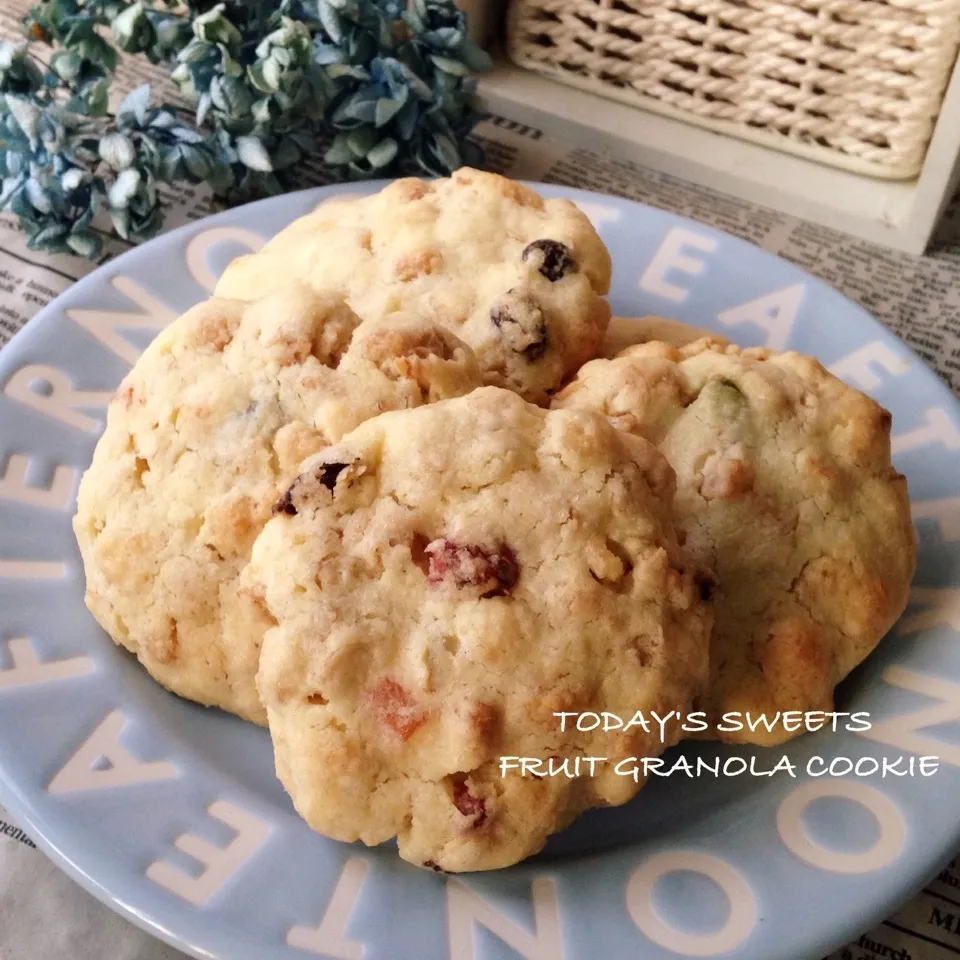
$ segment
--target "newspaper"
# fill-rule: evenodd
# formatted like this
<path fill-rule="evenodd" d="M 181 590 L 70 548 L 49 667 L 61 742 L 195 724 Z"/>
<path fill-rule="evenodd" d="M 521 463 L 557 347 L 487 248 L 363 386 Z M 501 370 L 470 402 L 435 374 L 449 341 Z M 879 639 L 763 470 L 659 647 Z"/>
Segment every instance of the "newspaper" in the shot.
<path fill-rule="evenodd" d="M 477 128 L 490 168 L 517 178 L 551 182 L 627 197 L 710 224 L 790 260 L 862 305 L 908 343 L 955 391 L 960 394 L 960 203 L 948 209 L 929 254 L 921 258 L 890 251 L 849 236 L 606 156 L 548 138 L 541 131 L 494 116 Z M 38 851 L 28 834 L 0 806 L 0 960 L 175 960 L 183 955 L 132 926 L 83 891 Z M 955 960 L 960 954 L 960 857 L 956 858 L 890 918 L 831 955 L 830 960 Z M 30 250 L 10 215 L 0 215 L 0 348 L 45 305 L 98 265 L 65 256 L 48 256 Z M 168 229 L 202 217 L 217 209 L 210 192 L 202 187 L 181 186 L 163 191 Z M 117 92 L 121 96 L 135 85 L 150 81 L 169 101 L 177 98 L 163 70 L 139 59 L 135 68 L 125 63 Z M 0 36 L 17 37 L 20 11 L 9 5 L 0 11 Z M 304 185 L 329 182 L 319 164 L 308 164 L 300 171 Z M 130 246 L 110 237 L 99 262 L 105 262 Z"/>

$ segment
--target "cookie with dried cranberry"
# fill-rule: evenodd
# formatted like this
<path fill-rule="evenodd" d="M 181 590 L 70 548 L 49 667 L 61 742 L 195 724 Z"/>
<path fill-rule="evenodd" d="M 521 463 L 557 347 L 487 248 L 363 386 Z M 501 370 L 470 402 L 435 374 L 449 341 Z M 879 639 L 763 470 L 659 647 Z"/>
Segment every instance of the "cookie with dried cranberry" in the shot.
<path fill-rule="evenodd" d="M 832 710 L 834 687 L 873 650 L 905 608 L 917 556 L 905 479 L 891 465 L 890 414 L 870 398 L 838 380 L 810 356 L 739 348 L 705 339 L 680 347 L 651 342 L 625 350 L 617 359 L 591 361 L 555 400 L 555 408 L 600 411 L 617 427 L 656 442 L 678 474 L 677 514 L 692 555 L 716 573 L 715 624 L 711 646 L 711 692 L 708 700 L 714 721 L 731 711 L 774 720 L 777 712 Z M 771 745 L 792 737 L 779 722 L 772 728 L 715 731 L 723 740 Z"/>
<path fill-rule="evenodd" d="M 384 409 L 406 408 L 467 392 L 481 383 L 473 353 L 448 330 L 417 318 L 401 316 L 363 325 L 341 298 L 293 285 L 256 303 L 214 298 L 190 310 L 156 338 L 124 381 L 109 409 L 106 428 L 80 487 L 74 526 L 86 571 L 86 604 L 111 637 L 136 655 L 153 676 L 176 694 L 266 723 L 254 683 L 263 628 L 269 622 L 259 596 L 242 577 L 253 543 L 301 461 Z"/>
<path fill-rule="evenodd" d="M 630 717 L 637 709 L 687 712 L 705 684 L 709 616 L 695 571 L 676 543 L 671 517 L 672 471 L 651 443 L 618 433 L 599 415 L 570 411 L 547 412 L 502 389 L 488 386 L 466 397 L 375 418 L 304 463 L 255 545 L 249 574 L 261 581 L 268 610 L 277 623 L 265 636 L 258 685 L 269 719 L 279 777 L 308 824 L 332 838 L 376 844 L 397 836 L 402 858 L 452 872 L 506 867 L 538 851 L 549 836 L 587 807 L 625 803 L 640 786 L 615 772 L 613 761 L 577 778 L 501 775 L 499 757 L 655 756 L 679 736 L 673 723 L 664 738 L 636 727 L 626 735 L 562 728 L 556 712 L 610 711 Z"/>
<path fill-rule="evenodd" d="M 475 350 L 486 382 L 514 390 L 533 402 L 543 403 L 585 362 L 596 355 L 611 315 L 605 297 L 610 285 L 611 257 L 587 217 L 566 199 L 542 199 L 534 190 L 499 175 L 463 168 L 446 180 L 399 179 L 371 197 L 328 202 L 286 228 L 257 253 L 238 258 L 229 265 L 216 287 L 220 295 L 246 299 L 296 280 L 340 291 L 363 318 L 375 318 L 397 310 L 408 310 L 449 328 Z"/>

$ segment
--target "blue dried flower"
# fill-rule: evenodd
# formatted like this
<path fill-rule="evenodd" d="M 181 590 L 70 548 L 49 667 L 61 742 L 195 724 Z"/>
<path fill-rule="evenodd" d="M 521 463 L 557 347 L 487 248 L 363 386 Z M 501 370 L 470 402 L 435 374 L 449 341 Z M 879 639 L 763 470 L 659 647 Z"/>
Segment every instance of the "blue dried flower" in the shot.
<path fill-rule="evenodd" d="M 228 0 L 211 6 L 208 0 L 40 0 L 25 19 L 26 43 L 0 42 L 0 207 L 15 213 L 33 248 L 93 257 L 100 253 L 100 237 L 90 224 L 100 214 L 120 237 L 135 241 L 153 235 L 163 223 L 158 184 L 185 180 L 210 184 L 217 195 L 233 203 L 295 187 L 301 162 L 320 153 L 336 176 L 363 177 L 416 170 L 445 176 L 465 161 L 480 162 L 467 136 L 478 118 L 472 108 L 472 73 L 490 68 L 490 58 L 467 37 L 466 18 L 451 0 L 377 0 Z M 118 62 L 118 50 L 170 65 L 172 79 L 195 108 L 195 115 L 151 101 L 147 85 L 134 90 L 110 117 L 108 112 L 109 86 Z M 30 54 L 30 40 L 54 47 L 44 68 Z"/>

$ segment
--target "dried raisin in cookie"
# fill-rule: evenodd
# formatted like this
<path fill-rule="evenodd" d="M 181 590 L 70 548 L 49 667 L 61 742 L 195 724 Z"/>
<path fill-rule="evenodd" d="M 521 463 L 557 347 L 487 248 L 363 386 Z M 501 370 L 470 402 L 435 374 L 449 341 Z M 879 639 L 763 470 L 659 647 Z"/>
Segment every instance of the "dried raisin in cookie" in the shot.
<path fill-rule="evenodd" d="M 727 345 L 730 341 L 707 330 L 689 325 L 673 319 L 649 315 L 637 318 L 612 317 L 597 356 L 611 360 L 628 347 L 653 341 L 663 342 L 679 347 L 685 346 L 699 339 L 707 338 L 719 344 Z"/>
<path fill-rule="evenodd" d="M 86 605 L 114 640 L 136 654 L 152 675 L 176 694 L 266 723 L 254 684 L 262 632 L 268 621 L 260 599 L 241 577 L 253 543 L 300 462 L 381 410 L 409 407 L 463 393 L 479 385 L 479 372 L 470 349 L 447 330 L 415 318 L 399 316 L 377 324 L 363 324 L 341 299 L 294 286 L 253 304 L 215 298 L 192 309 L 158 336 L 123 382 L 109 409 L 106 428 L 81 484 L 74 527 L 87 573 Z"/>
<path fill-rule="evenodd" d="M 715 623 L 711 646 L 711 712 L 715 720 L 728 711 L 772 716 L 779 710 L 832 710 L 834 687 L 875 648 L 905 607 L 917 556 L 905 479 L 891 466 L 890 414 L 871 399 L 832 376 L 816 360 L 794 353 L 775 354 L 763 349 L 742 349 L 702 340 L 681 348 L 654 342 L 628 349 L 617 359 L 592 361 L 555 400 L 555 408 L 603 411 L 616 426 L 656 442 L 677 473 L 676 511 L 692 555 L 716 573 Z M 776 728 L 719 732 L 722 740 L 773 745 L 791 738 L 780 723 Z"/>
<path fill-rule="evenodd" d="M 400 309 L 410 311 L 448 327 L 474 349 L 487 382 L 514 390 L 540 404 L 586 361 L 596 355 L 609 320 L 610 257 L 587 217 L 566 199 L 545 200 L 529 188 L 501 176 L 464 168 L 449 178 L 430 182 L 414 179 L 397 180 L 374 196 L 325 204 L 283 230 L 258 253 L 240 257 L 230 264 L 218 283 L 217 294 L 249 300 L 295 279 L 341 292 L 361 316 L 372 319 Z"/>
<path fill-rule="evenodd" d="M 672 471 L 651 443 L 619 433 L 594 413 L 545 411 L 504 390 L 489 386 L 460 399 L 375 418 L 306 462 L 255 545 L 249 573 L 263 582 L 267 607 L 278 623 L 265 634 L 258 684 L 273 738 L 278 775 L 309 825 L 335 839 L 375 844 L 397 836 L 402 858 L 452 872 L 499 868 L 528 857 L 585 807 L 625 803 L 640 786 L 614 771 L 615 763 L 597 767 L 596 777 L 501 777 L 498 757 L 655 756 L 679 736 L 672 723 L 663 745 L 655 734 L 562 731 L 555 711 L 611 711 L 631 718 L 637 709 L 686 712 L 704 685 L 710 615 L 693 569 L 676 544 L 671 519 Z"/>

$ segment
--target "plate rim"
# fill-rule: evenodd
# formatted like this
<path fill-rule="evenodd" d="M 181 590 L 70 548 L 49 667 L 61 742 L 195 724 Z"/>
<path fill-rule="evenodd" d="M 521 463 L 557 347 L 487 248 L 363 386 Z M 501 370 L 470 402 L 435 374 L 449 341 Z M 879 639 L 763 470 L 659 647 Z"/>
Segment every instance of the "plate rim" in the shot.
<path fill-rule="evenodd" d="M 367 195 L 400 178 L 384 179 L 335 183 L 290 192 L 219 211 L 169 230 L 109 260 L 72 284 L 40 310 L 0 348 L 0 378 L 6 376 L 13 357 L 21 348 L 32 343 L 49 316 L 64 310 L 63 301 L 81 297 L 90 289 L 108 283 L 112 276 L 126 271 L 135 275 L 137 262 L 147 257 L 154 245 L 175 245 L 186 238 L 237 217 L 240 210 L 255 223 L 256 211 L 282 200 L 352 193 Z M 960 417 L 960 401 L 939 374 L 907 343 L 862 306 L 804 268 L 744 238 L 664 208 L 623 197 L 557 183 L 520 180 L 534 189 L 588 202 L 611 202 L 634 208 L 639 214 L 650 211 L 669 218 L 675 225 L 688 225 L 697 231 L 723 240 L 745 254 L 785 264 L 801 279 L 842 302 L 848 310 L 857 312 L 859 320 L 882 340 L 892 338 L 933 386 L 938 402 Z M 48 839 L 43 815 L 35 815 L 29 799 L 0 767 L 0 800 L 41 851 L 74 882 L 119 916 L 170 946 L 200 960 L 217 960 L 220 956 L 172 931 L 159 919 L 141 913 L 72 860 L 70 854 Z M 908 877 L 910 883 L 899 883 L 899 889 L 914 891 L 879 898 L 869 913 L 865 911 L 843 924 L 843 935 L 808 939 L 809 948 L 823 954 L 841 947 L 920 893 L 924 883 L 934 875 L 934 865 L 926 861 L 910 870 L 906 864 L 899 865 L 900 877 Z M 948 854 L 938 864 L 950 863 L 960 845 L 960 816 L 947 843 L 941 845 Z M 550 865 L 541 866 L 542 873 L 561 872 Z M 807 959 L 791 952 L 781 956 L 803 960 Z M 608 850 L 593 856 L 606 856 Z M 837 934 L 840 924 L 831 929 Z"/>

